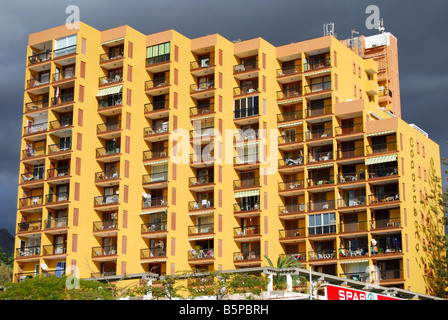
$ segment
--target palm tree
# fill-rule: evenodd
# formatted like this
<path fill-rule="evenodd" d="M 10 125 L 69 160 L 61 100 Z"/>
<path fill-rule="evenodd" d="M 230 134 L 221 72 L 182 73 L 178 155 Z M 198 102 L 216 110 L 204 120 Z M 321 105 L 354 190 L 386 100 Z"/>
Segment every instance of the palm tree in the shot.
<path fill-rule="evenodd" d="M 277 260 L 277 266 L 275 267 L 270 259 L 265 255 L 264 257 L 265 257 L 269 264 L 272 268 L 282 269 L 291 268 L 303 268 L 303 265 L 298 261 L 289 256 L 279 256 Z M 274 289 L 278 289 L 282 290 L 286 288 L 286 276 L 282 276 L 279 272 L 273 277 Z M 292 276 L 292 279 L 296 281 L 300 280 L 301 282 L 303 277 L 296 276 Z"/>

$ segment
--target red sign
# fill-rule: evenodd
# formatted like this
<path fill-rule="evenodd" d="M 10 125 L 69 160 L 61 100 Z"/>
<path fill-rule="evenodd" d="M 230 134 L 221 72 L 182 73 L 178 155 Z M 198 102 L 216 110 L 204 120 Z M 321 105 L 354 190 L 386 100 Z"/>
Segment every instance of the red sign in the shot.
<path fill-rule="evenodd" d="M 331 285 L 327 285 L 325 291 L 326 289 L 326 294 L 327 300 L 402 300 L 402 299 L 381 295 L 375 293 L 364 291 L 347 288 L 338 286 Z"/>

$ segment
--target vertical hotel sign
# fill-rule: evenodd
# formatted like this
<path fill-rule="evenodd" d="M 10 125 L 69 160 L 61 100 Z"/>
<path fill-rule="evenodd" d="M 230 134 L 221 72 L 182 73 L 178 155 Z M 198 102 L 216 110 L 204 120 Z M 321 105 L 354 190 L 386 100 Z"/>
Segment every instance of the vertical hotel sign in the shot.
<path fill-rule="evenodd" d="M 358 290 L 332 285 L 327 285 L 325 288 L 325 294 L 328 300 L 403 300 L 398 298 L 382 295 L 377 294 L 370 292 Z"/>

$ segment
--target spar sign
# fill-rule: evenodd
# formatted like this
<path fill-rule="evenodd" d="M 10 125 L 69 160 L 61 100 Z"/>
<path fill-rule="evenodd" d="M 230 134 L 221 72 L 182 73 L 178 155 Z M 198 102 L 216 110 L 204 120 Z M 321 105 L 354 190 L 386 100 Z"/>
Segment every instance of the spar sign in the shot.
<path fill-rule="evenodd" d="M 326 285 L 325 289 L 327 300 L 402 300 L 402 299 L 376 294 L 375 293 L 358 290 L 332 285 Z"/>

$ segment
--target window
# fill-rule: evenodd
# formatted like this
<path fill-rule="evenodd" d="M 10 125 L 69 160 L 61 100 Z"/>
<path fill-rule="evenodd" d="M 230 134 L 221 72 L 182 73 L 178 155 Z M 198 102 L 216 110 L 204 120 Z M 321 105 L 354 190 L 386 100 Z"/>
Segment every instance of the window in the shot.
<path fill-rule="evenodd" d="M 235 119 L 247 117 L 252 116 L 259 115 L 259 97 L 257 96 L 253 96 L 251 97 L 240 99 L 238 99 L 234 101 L 234 117 Z"/>
<path fill-rule="evenodd" d="M 55 58 L 61 56 L 69 54 L 74 53 L 76 52 L 76 48 L 77 34 L 65 37 L 55 40 L 54 56 Z"/>
<path fill-rule="evenodd" d="M 323 234 L 328 233 L 332 233 L 336 232 L 336 226 L 335 213 L 325 213 L 327 214 L 322 214 L 310 215 L 309 218 L 308 225 L 309 231 L 309 235 Z"/>
<path fill-rule="evenodd" d="M 169 61 L 170 57 L 170 42 L 165 42 L 167 43 L 164 43 L 148 47 L 147 48 L 147 63 L 148 65 L 162 62 Z"/>

